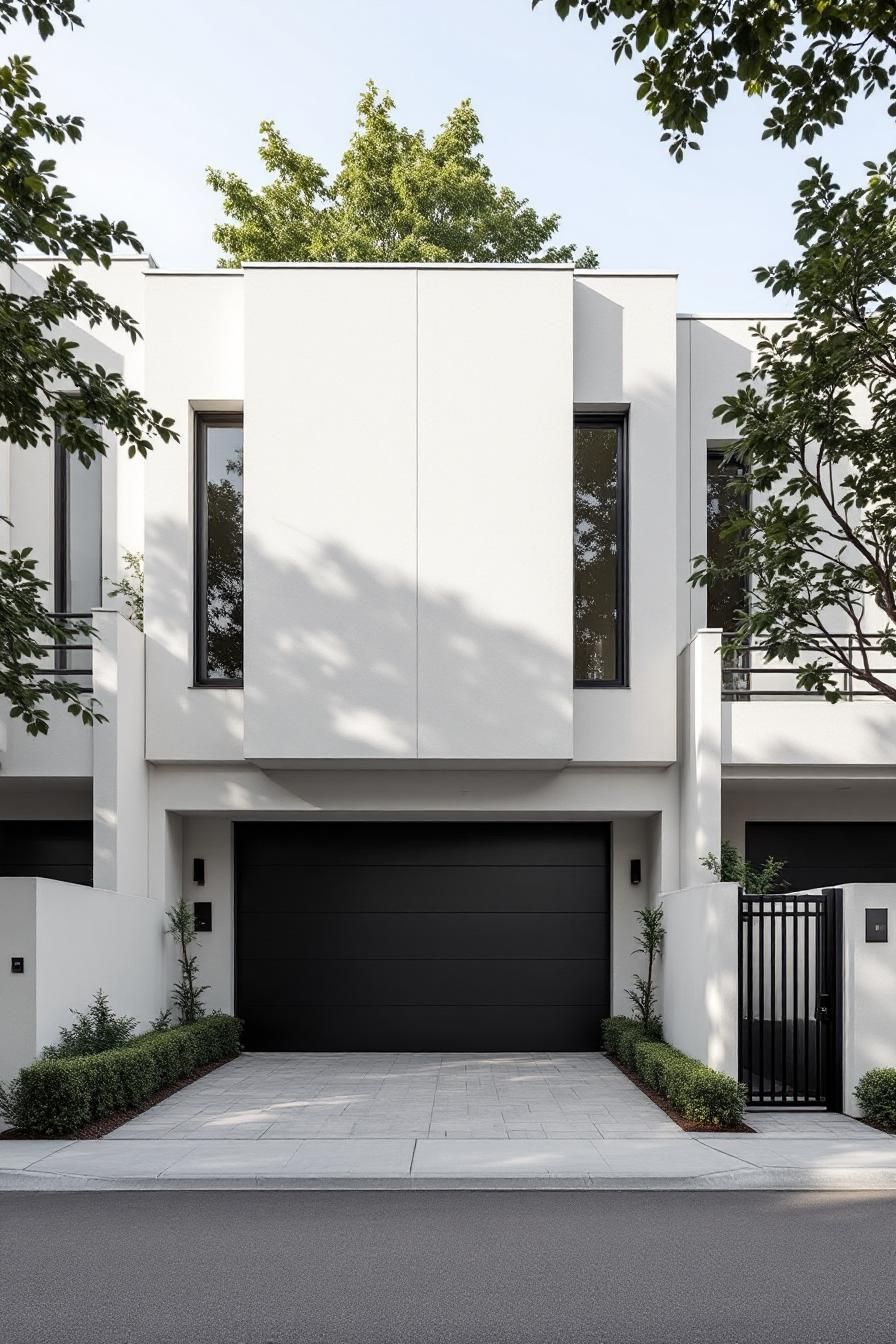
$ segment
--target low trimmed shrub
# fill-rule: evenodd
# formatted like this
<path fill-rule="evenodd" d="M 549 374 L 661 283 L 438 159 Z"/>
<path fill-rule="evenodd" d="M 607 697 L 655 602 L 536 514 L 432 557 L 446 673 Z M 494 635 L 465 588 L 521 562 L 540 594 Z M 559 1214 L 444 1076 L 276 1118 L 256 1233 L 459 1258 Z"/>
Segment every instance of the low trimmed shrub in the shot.
<path fill-rule="evenodd" d="M 113 1014 L 107 996 L 99 989 L 85 1012 L 72 1011 L 74 1019 L 72 1026 L 61 1028 L 59 1041 L 56 1045 L 46 1047 L 42 1053 L 42 1059 L 62 1059 L 95 1054 L 124 1046 L 133 1039 L 137 1019 Z"/>
<path fill-rule="evenodd" d="M 743 1123 L 745 1091 L 736 1080 L 691 1058 L 645 1031 L 637 1020 L 616 1016 L 602 1022 L 602 1033 L 605 1050 L 638 1075 L 645 1085 L 666 1098 L 683 1117 L 695 1123 L 731 1126 Z"/>
<path fill-rule="evenodd" d="M 140 1106 L 156 1092 L 186 1077 L 207 1064 L 232 1057 L 239 1053 L 241 1024 L 237 1018 L 216 1012 L 192 1024 L 144 1034 L 124 1046 L 93 1055 L 41 1060 L 23 1069 L 8 1087 L 0 1089 L 0 1111 L 14 1128 L 47 1135 L 64 1135 L 120 1110 Z"/>
<path fill-rule="evenodd" d="M 860 1105 L 867 1120 L 890 1129 L 896 1130 L 896 1068 L 875 1068 L 865 1073 L 854 1090 L 854 1094 Z"/>

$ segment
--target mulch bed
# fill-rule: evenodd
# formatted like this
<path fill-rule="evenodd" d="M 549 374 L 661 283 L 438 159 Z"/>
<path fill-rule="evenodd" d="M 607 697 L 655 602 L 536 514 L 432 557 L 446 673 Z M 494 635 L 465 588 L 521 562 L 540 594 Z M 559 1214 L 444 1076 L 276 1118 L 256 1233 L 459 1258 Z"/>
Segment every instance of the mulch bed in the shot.
<path fill-rule="evenodd" d="M 687 1119 L 671 1106 L 667 1099 L 644 1084 L 636 1074 L 613 1056 L 607 1055 L 608 1059 L 645 1095 L 661 1109 L 683 1130 L 696 1133 L 755 1133 L 756 1131 L 743 1122 L 737 1125 L 715 1125 L 702 1123 Z"/>
<path fill-rule="evenodd" d="M 231 1061 L 226 1058 L 203 1066 L 190 1075 L 156 1092 L 139 1107 L 115 1112 L 100 1120 L 91 1122 L 75 1132 L 51 1137 L 58 1140 L 100 1139 L 112 1131 L 198 1080 Z M 0 1133 L 0 1140 L 22 1140 L 45 1139 L 49 1136 L 24 1130 L 8 1129 Z"/>
<path fill-rule="evenodd" d="M 856 1119 L 868 1127 L 878 1131 L 888 1136 L 892 1137 L 896 1136 L 896 1129 L 884 1125 L 873 1121 L 864 1117 L 850 1117 Z"/>

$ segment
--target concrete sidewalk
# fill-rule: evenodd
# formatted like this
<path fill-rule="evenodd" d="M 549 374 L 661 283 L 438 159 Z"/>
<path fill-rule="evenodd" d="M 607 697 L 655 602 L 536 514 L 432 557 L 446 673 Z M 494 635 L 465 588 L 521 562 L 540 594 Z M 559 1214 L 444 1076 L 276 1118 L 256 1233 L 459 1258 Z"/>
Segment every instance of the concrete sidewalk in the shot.
<path fill-rule="evenodd" d="M 749 1135 L 694 1135 L 681 1132 L 671 1138 L 569 1139 L 343 1139 L 195 1140 L 3 1141 L 0 1145 L 0 1190 L 240 1188 L 303 1189 L 552 1189 L 867 1190 L 896 1189 L 896 1140 L 863 1127 L 863 1134 L 844 1126 L 839 1137 L 783 1137 L 775 1132 Z"/>

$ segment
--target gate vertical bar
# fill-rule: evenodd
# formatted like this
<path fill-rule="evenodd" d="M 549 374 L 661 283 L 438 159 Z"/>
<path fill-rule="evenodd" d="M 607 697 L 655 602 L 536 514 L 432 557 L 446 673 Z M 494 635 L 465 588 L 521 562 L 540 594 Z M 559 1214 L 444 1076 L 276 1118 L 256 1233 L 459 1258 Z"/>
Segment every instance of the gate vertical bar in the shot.
<path fill-rule="evenodd" d="M 746 897 L 747 915 L 747 959 L 748 1033 L 749 1051 L 748 1049 L 749 1067 L 748 1087 L 751 1100 L 755 1094 L 754 1042 L 753 963 L 753 907 L 752 898 Z"/>
<path fill-rule="evenodd" d="M 788 1035 L 787 1012 L 787 967 L 788 951 L 787 928 L 787 899 L 782 897 L 782 921 L 781 932 L 782 954 L 781 989 L 781 1012 L 782 1050 L 781 1073 L 781 1093 L 782 1105 L 786 1105 L 788 1098 Z"/>
<path fill-rule="evenodd" d="M 828 956 L 827 918 L 828 906 L 827 898 L 824 894 L 814 902 L 815 912 L 816 1021 L 815 1026 L 815 1091 L 814 1100 L 819 1102 L 825 1097 L 827 1081 L 827 1048 L 829 1036 L 828 1023 L 822 1019 L 820 1008 L 820 995 L 827 992 L 828 986 L 827 964 Z M 825 1049 L 822 1049 L 823 1037 Z"/>
<path fill-rule="evenodd" d="M 809 1102 L 809 1071 L 810 1049 L 809 1017 L 810 989 L 810 952 L 808 906 L 803 914 L 804 950 L 804 1017 L 803 1024 L 804 1046 L 804 1071 L 805 1077 L 803 1093 L 803 1100 Z"/>
<path fill-rule="evenodd" d="M 761 897 L 757 902 L 759 913 L 759 982 L 758 987 L 759 1009 L 759 1098 L 760 1104 L 764 1101 L 765 1085 L 765 924 L 763 904 Z"/>

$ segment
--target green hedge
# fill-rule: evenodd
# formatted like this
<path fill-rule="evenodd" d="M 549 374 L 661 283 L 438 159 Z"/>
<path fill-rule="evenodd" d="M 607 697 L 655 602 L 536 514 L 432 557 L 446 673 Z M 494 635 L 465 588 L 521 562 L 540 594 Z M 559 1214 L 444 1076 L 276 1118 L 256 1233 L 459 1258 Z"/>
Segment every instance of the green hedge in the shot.
<path fill-rule="evenodd" d="M 46 1135 L 69 1134 L 118 1110 L 136 1107 L 147 1101 L 156 1092 L 184 1078 L 207 1064 L 232 1057 L 239 1053 L 241 1024 L 237 1018 L 216 1012 L 193 1024 L 145 1034 L 125 1046 L 93 1055 L 39 1061 L 22 1069 L 8 1088 L 0 1090 L 0 1107 L 7 1121 L 15 1128 Z"/>
<path fill-rule="evenodd" d="M 617 1016 L 605 1020 L 601 1025 L 605 1050 L 638 1075 L 645 1085 L 666 1098 L 684 1118 L 696 1123 L 732 1126 L 743 1122 L 745 1092 L 737 1081 L 691 1058 L 647 1032 L 633 1019 Z"/>
<path fill-rule="evenodd" d="M 854 1095 L 861 1105 L 865 1118 L 874 1123 L 896 1131 L 896 1067 L 874 1069 L 865 1073 L 854 1090 Z"/>

